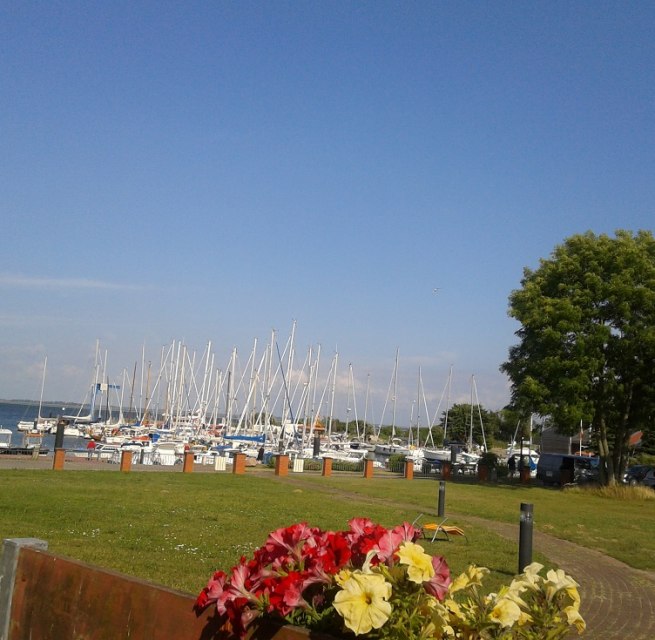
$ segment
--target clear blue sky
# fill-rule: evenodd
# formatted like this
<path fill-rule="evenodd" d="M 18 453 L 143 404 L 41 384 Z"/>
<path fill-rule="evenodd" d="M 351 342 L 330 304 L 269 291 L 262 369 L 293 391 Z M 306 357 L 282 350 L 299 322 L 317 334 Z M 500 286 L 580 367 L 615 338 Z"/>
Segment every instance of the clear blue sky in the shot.
<path fill-rule="evenodd" d="M 601 233 L 653 227 L 655 204 L 655 4 L 649 2 L 77 2 L 8 2 L 0 7 L 0 201 L 2 225 L 0 281 L 0 397 L 38 397 L 43 357 L 48 356 L 47 398 L 81 401 L 91 377 L 96 338 L 107 353 L 112 376 L 131 370 L 145 343 L 147 358 L 158 363 L 161 347 L 179 339 L 200 354 L 211 339 L 222 369 L 235 345 L 245 360 L 256 337 L 262 347 L 275 327 L 283 344 L 296 320 L 299 359 L 309 345 L 322 345 L 324 369 L 337 348 L 344 380 L 349 362 L 361 387 L 369 374 L 379 415 L 399 349 L 399 422 L 408 422 L 420 363 L 427 394 L 438 400 L 452 364 L 454 400 L 468 400 L 474 374 L 480 402 L 489 409 L 501 408 L 509 399 L 507 379 L 498 371 L 518 327 L 507 315 L 508 294 L 519 286 L 524 266 L 534 267 L 569 235 L 590 230 Z"/>

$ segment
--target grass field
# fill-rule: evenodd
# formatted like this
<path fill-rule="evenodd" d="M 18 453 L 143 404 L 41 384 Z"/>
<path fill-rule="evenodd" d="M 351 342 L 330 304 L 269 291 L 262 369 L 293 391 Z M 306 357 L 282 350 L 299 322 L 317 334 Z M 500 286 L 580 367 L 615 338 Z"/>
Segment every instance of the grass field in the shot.
<path fill-rule="evenodd" d="M 97 471 L 0 470 L 0 533 L 2 537 L 35 537 L 47 540 L 53 552 L 140 577 L 195 594 L 217 568 L 226 569 L 261 545 L 271 530 L 300 521 L 326 529 L 344 529 L 350 517 L 366 517 L 387 526 L 413 520 L 420 512 L 436 514 L 438 485 L 434 480 L 407 481 L 397 478 L 365 480 L 357 476 L 324 478 L 310 473 L 279 479 L 270 470 L 237 476 L 231 474 L 129 473 Z M 467 520 L 468 516 L 518 523 L 520 502 L 534 503 L 536 528 L 596 549 L 639 568 L 655 569 L 655 549 L 651 533 L 654 503 L 649 494 L 629 494 L 633 499 L 604 498 L 584 491 L 560 491 L 504 485 L 447 483 L 446 510 L 451 522 L 467 529 L 468 541 L 424 543 L 430 553 L 444 555 L 455 574 L 471 563 L 491 568 L 490 588 L 507 580 L 517 569 L 517 544 L 495 535 L 480 523 Z M 535 558 L 548 564 L 547 559 L 535 554 Z"/>
<path fill-rule="evenodd" d="M 640 569 L 655 570 L 655 542 L 652 535 L 652 528 L 655 523 L 655 491 L 649 488 L 620 486 L 610 490 L 587 488 L 556 489 L 516 484 L 480 484 L 476 482 L 448 482 L 446 496 L 447 514 L 455 513 L 464 523 L 467 515 L 503 522 L 518 523 L 521 502 L 533 503 L 535 527 L 547 533 L 599 551 Z M 358 496 L 380 499 L 397 499 L 420 510 L 428 505 L 436 510 L 437 490 L 435 481 L 417 480 L 410 483 L 391 479 L 380 479 L 373 482 L 352 482 L 345 478 L 332 477 L 328 482 L 335 487 L 344 486 L 350 492 L 356 492 Z M 319 488 L 325 484 L 324 479 L 308 475 L 303 480 Z"/>

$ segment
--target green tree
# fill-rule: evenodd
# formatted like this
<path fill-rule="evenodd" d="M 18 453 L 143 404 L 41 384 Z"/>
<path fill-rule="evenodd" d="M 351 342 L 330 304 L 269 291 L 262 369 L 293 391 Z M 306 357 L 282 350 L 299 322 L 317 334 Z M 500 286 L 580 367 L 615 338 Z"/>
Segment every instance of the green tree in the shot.
<path fill-rule="evenodd" d="M 561 432 L 573 435 L 582 423 L 591 424 L 597 441 L 601 464 L 601 479 L 608 484 L 617 481 L 625 468 L 629 434 L 638 429 L 651 432 L 655 395 L 655 240 L 650 232 L 617 231 L 614 238 L 589 232 L 571 237 L 555 248 L 549 259 L 542 259 L 537 270 L 525 269 L 520 289 L 511 292 L 509 313 L 522 324 L 516 334 L 520 342 L 510 348 L 508 361 L 500 367 L 511 379 L 513 405 L 517 408 L 551 416 Z"/>
<path fill-rule="evenodd" d="M 499 420 L 497 415 L 479 406 L 463 403 L 465 404 L 455 404 L 448 410 L 447 417 L 445 410 L 441 417 L 441 424 L 446 426 L 446 439 L 467 444 L 472 433 L 473 442 L 482 445 L 485 438 L 488 446 L 496 435 L 499 427 Z"/>

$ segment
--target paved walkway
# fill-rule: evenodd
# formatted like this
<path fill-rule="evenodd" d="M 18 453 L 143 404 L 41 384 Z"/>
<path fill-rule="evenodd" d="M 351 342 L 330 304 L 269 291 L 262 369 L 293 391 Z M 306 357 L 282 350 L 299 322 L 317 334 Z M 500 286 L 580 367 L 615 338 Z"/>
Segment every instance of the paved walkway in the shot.
<path fill-rule="evenodd" d="M 655 636 L 655 572 L 640 571 L 603 554 L 535 530 L 533 537 L 533 549 L 541 553 L 574 577 L 581 586 L 581 612 L 587 624 L 585 636 L 594 640 L 653 640 Z M 513 540 L 518 541 L 518 526 L 467 517 L 466 520 Z"/>

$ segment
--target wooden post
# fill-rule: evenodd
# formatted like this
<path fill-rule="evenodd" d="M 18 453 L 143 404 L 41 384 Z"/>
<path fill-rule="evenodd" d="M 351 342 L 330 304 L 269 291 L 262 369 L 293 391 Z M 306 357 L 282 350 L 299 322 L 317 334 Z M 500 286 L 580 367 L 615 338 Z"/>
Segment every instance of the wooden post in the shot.
<path fill-rule="evenodd" d="M 446 462 L 442 462 L 441 468 L 442 470 L 442 479 L 447 480 L 451 479 L 452 471 L 452 464 L 449 462 L 444 461 Z"/>
<path fill-rule="evenodd" d="M 240 475 L 245 473 L 246 463 L 246 453 L 235 453 L 233 460 L 233 474 L 237 474 Z"/>
<path fill-rule="evenodd" d="M 63 470 L 64 466 L 65 458 L 65 449 L 61 448 L 56 448 L 54 454 L 53 466 L 53 470 Z"/>
<path fill-rule="evenodd" d="M 289 456 L 284 454 L 280 454 L 276 456 L 275 465 L 275 475 L 283 477 L 288 475 L 289 465 Z"/>
<path fill-rule="evenodd" d="M 328 457 L 323 458 L 322 475 L 324 477 L 330 477 L 332 473 L 332 469 L 333 459 Z"/>
<path fill-rule="evenodd" d="M 131 468 L 133 453 L 132 451 L 126 451 L 121 452 L 120 472 L 129 472 Z"/>
<path fill-rule="evenodd" d="M 522 468 L 520 471 L 520 480 L 521 484 L 528 485 L 529 485 L 531 481 L 530 470 L 529 468 Z"/>
<path fill-rule="evenodd" d="M 184 454 L 183 469 L 183 473 L 192 473 L 194 469 L 194 456 L 193 452 L 189 451 L 185 451 Z"/>
<path fill-rule="evenodd" d="M 405 462 L 404 475 L 405 479 L 410 480 L 412 480 L 414 476 L 414 464 L 412 460 L 406 459 Z"/>
<path fill-rule="evenodd" d="M 364 477 L 365 479 L 369 479 L 373 477 L 374 469 L 374 461 L 370 459 L 366 459 L 365 461 L 364 472 Z"/>

